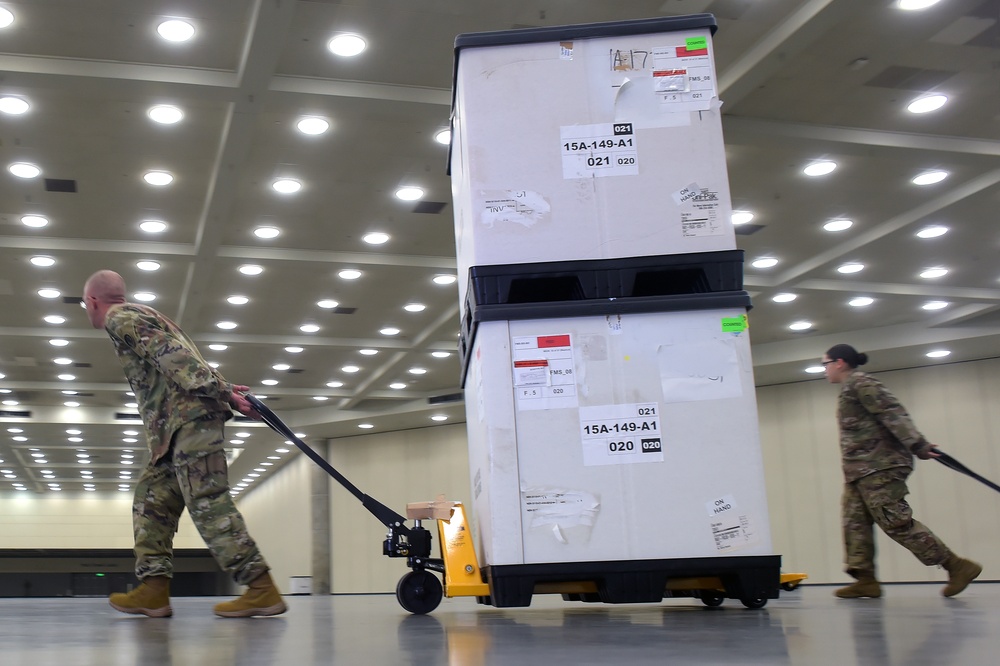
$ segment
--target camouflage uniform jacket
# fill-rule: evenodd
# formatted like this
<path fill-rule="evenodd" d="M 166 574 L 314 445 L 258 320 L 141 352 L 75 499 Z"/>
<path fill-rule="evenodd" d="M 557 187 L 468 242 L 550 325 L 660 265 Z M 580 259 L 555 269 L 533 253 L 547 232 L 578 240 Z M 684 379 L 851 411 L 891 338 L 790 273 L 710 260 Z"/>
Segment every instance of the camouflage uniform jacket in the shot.
<path fill-rule="evenodd" d="M 930 448 L 930 444 L 916 428 L 905 409 L 880 381 L 862 372 L 854 372 L 843 382 L 838 404 L 838 418 L 844 475 L 847 484 L 879 471 L 895 468 L 913 469 L 913 453 L 920 453 Z"/>
<path fill-rule="evenodd" d="M 105 325 L 135 396 L 145 429 L 147 441 L 154 462 L 165 454 L 176 430 L 184 424 L 214 414 L 226 419 L 232 418 L 229 402 L 233 387 L 204 360 L 193 341 L 172 321 L 151 307 L 127 303 L 109 308 Z"/>

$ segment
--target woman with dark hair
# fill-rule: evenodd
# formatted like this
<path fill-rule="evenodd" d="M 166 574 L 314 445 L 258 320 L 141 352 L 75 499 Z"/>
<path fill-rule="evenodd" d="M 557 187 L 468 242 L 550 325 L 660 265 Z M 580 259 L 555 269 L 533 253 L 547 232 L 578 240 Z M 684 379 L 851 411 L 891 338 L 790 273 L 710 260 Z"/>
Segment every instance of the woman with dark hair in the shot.
<path fill-rule="evenodd" d="M 925 565 L 940 565 L 949 572 L 949 581 L 941 593 L 947 597 L 957 595 L 981 574 L 982 568 L 978 563 L 957 556 L 923 524 L 913 519 L 910 507 L 905 500 L 907 493 L 906 480 L 913 469 L 913 455 L 925 460 L 937 457 L 935 449 L 916 428 L 905 409 L 880 381 L 856 369 L 868 361 L 867 355 L 846 344 L 838 344 L 828 350 L 822 360 L 828 382 L 842 385 L 838 405 L 838 418 L 845 485 L 842 500 L 842 518 L 846 557 L 846 572 L 858 580 L 854 583 L 835 591 L 836 596 L 844 598 L 881 597 L 881 588 L 875 574 L 875 554 L 874 527 L 875 523 L 891 538 L 908 549 Z"/>

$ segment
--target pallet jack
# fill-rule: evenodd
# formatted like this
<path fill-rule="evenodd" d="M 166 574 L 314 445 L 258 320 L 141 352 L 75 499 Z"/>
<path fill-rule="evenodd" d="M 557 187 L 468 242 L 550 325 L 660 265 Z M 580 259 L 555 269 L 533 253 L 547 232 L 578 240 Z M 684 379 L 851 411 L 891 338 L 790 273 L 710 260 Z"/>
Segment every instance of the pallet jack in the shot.
<path fill-rule="evenodd" d="M 310 447 L 301 441 L 260 399 L 250 393 L 243 395 L 270 428 L 293 444 L 359 500 L 366 509 L 389 529 L 383 544 L 383 555 L 393 558 L 405 558 L 410 571 L 401 577 L 396 588 L 396 598 L 404 609 L 414 614 L 426 614 L 437 608 L 443 597 L 475 596 L 481 604 L 491 604 L 489 584 L 485 582 L 478 563 L 470 529 L 463 504 L 440 497 L 432 501 L 408 504 L 406 518 L 360 490 Z M 721 606 L 727 595 L 722 580 L 715 577 L 670 578 L 664 591 L 664 597 L 691 597 L 700 599 L 707 607 Z M 601 602 L 596 581 L 575 581 L 539 583 L 533 592 L 562 594 L 563 599 L 590 602 Z M 436 520 L 442 557 L 431 557 L 432 533 L 422 525 L 424 520 Z M 781 574 L 781 588 L 792 591 L 806 578 L 806 574 Z M 764 608 L 767 598 L 740 600 L 748 609 Z M 433 572 L 441 573 L 443 584 Z M 407 520 L 413 520 L 413 526 L 407 526 Z"/>

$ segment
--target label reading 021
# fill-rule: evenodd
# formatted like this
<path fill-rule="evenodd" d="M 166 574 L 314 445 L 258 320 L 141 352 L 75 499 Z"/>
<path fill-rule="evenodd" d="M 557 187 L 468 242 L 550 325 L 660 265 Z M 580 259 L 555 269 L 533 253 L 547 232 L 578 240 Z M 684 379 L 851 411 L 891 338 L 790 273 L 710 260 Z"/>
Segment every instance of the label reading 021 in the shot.
<path fill-rule="evenodd" d="M 561 127 L 560 134 L 564 178 L 586 178 L 625 175 L 634 175 L 638 173 L 636 146 L 632 123 L 603 124 Z"/>

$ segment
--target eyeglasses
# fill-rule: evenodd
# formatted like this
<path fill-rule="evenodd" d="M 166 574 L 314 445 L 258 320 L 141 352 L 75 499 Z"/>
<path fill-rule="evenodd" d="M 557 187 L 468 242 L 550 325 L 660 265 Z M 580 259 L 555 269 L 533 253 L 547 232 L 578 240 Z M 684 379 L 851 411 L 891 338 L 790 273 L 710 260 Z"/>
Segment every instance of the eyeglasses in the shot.
<path fill-rule="evenodd" d="M 832 363 L 836 363 L 838 359 L 834 359 L 836 360 L 823 361 L 822 360 L 821 365 L 825 367 L 830 364 Z"/>

